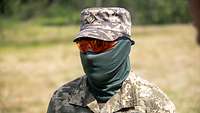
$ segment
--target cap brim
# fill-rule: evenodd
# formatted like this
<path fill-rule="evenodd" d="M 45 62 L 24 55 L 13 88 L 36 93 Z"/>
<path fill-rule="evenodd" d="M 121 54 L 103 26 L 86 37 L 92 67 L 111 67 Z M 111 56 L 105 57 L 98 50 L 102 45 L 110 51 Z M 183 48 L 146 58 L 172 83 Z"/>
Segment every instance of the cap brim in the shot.
<path fill-rule="evenodd" d="M 125 36 L 124 34 L 117 32 L 109 30 L 101 29 L 83 29 L 85 30 L 81 30 L 77 35 L 73 41 L 74 42 L 76 42 L 78 39 L 83 38 L 92 38 L 101 40 L 106 41 L 113 41 L 119 38 L 120 37 Z M 130 41 L 131 41 L 132 45 L 136 44 L 135 43 L 134 39 L 133 41 L 129 36 L 127 36 Z"/>
<path fill-rule="evenodd" d="M 76 39 L 83 38 L 87 38 L 85 37 L 89 38 L 93 38 L 106 41 L 113 41 L 117 39 L 119 37 L 123 35 L 120 33 L 109 30 L 101 29 L 85 29 L 81 31 L 77 34 L 77 35 L 73 41 L 75 42 L 78 40 Z"/>

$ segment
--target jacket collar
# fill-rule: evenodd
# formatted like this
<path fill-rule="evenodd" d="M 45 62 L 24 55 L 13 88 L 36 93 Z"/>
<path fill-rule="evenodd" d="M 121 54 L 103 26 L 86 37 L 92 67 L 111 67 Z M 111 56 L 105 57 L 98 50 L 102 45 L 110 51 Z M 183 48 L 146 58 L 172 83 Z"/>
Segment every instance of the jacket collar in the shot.
<path fill-rule="evenodd" d="M 122 86 L 113 97 L 110 98 L 105 104 L 105 109 L 110 109 L 108 110 L 112 112 L 119 111 L 120 109 L 127 108 L 131 108 L 135 106 L 136 101 L 136 97 L 135 93 L 136 93 L 134 82 L 135 75 L 131 72 L 127 78 L 123 83 Z M 87 106 L 95 113 L 100 111 L 97 101 L 94 97 L 90 91 L 89 93 L 88 87 L 86 81 L 87 77 L 85 76 L 83 76 L 80 81 L 78 86 L 73 91 L 71 99 L 69 101 L 70 104 L 72 104 L 85 107 Z"/>

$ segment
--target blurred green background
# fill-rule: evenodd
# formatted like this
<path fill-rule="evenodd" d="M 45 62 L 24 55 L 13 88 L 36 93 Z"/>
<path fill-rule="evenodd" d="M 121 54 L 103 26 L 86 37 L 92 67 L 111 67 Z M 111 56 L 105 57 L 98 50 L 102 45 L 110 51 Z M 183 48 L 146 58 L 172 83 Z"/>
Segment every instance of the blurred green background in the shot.
<path fill-rule="evenodd" d="M 0 6 L 1 20 L 1 24 L 5 23 L 3 22 L 4 18 L 14 21 L 24 21 L 33 20 L 38 23 L 45 25 L 62 25 L 75 24 L 79 24 L 79 14 L 82 9 L 87 7 L 102 6 L 106 7 L 107 6 L 118 6 L 123 7 L 129 10 L 132 16 L 132 20 L 134 24 L 156 24 L 179 23 L 187 23 L 191 21 L 191 17 L 189 15 L 188 11 L 187 0 L 165 0 L 167 1 L 161 0 L 0 0 Z"/>
<path fill-rule="evenodd" d="M 86 7 L 107 6 L 117 6 L 124 7 L 131 12 L 133 25 L 132 36 L 136 43 L 132 48 L 131 58 L 133 71 L 140 76 L 158 85 L 169 97 L 175 104 L 177 109 L 177 113 L 200 113 L 200 64 L 199 60 L 200 52 L 200 48 L 196 45 L 195 38 L 196 32 L 192 25 L 192 23 L 188 8 L 187 0 L 109 0 L 23 0 L 1 0 L 0 3 L 0 113 L 41 113 L 46 111 L 50 98 L 55 89 L 67 82 L 72 80 L 77 77 L 81 76 L 83 73 L 79 56 L 79 51 L 74 43 L 72 42 L 73 38 L 79 30 L 79 15 L 81 10 Z"/>

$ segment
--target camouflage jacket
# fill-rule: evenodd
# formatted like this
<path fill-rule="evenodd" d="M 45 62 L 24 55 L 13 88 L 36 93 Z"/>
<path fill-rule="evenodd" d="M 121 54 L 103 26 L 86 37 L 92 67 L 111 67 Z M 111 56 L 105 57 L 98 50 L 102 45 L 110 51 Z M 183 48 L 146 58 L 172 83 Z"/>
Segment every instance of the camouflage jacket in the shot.
<path fill-rule="evenodd" d="M 81 77 L 75 80 L 64 85 L 57 90 L 56 90 L 51 99 L 49 105 L 47 113 L 175 113 L 175 107 L 174 105 L 164 93 L 157 87 L 153 84 L 147 81 L 142 79 L 131 72 L 128 78 L 124 81 L 122 86 L 115 95 L 106 102 L 101 109 L 100 109 L 99 105 L 96 100 L 88 90 L 88 88 L 86 82 L 86 76 Z"/>

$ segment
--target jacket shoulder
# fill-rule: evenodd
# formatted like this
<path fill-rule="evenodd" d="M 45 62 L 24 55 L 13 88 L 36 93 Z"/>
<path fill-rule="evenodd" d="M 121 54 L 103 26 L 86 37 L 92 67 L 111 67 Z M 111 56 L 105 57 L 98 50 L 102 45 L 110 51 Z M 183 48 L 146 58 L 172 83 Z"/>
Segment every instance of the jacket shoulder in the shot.
<path fill-rule="evenodd" d="M 154 84 L 135 75 L 134 79 L 135 81 L 136 90 L 137 100 L 137 106 L 142 107 L 144 109 L 145 107 L 145 111 L 148 113 L 175 113 L 175 107 L 171 100 L 167 97 L 167 96 L 159 87 Z"/>
<path fill-rule="evenodd" d="M 69 112 L 74 112 L 75 110 L 74 106 L 73 106 L 68 103 L 73 94 L 73 93 L 82 81 L 84 78 L 84 76 L 80 77 L 74 80 L 63 85 L 56 90 L 53 94 L 53 96 L 52 96 L 48 106 L 47 113 L 59 113 L 64 111 L 68 113 L 68 112 L 71 113 Z"/>
<path fill-rule="evenodd" d="M 62 99 L 60 100 L 65 99 L 65 101 L 68 97 L 69 99 L 72 94 L 73 96 L 73 93 L 79 85 L 80 83 L 81 85 L 81 82 L 84 78 L 84 76 L 77 78 L 74 80 L 67 83 L 66 83 L 57 89 L 53 94 L 52 98 Z"/>

